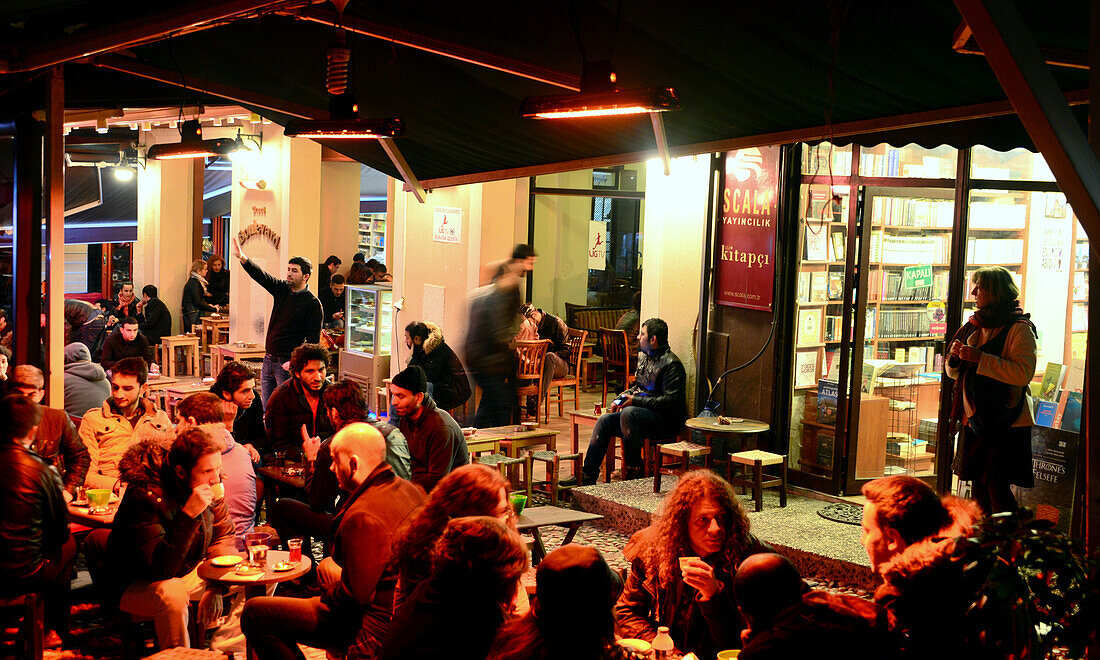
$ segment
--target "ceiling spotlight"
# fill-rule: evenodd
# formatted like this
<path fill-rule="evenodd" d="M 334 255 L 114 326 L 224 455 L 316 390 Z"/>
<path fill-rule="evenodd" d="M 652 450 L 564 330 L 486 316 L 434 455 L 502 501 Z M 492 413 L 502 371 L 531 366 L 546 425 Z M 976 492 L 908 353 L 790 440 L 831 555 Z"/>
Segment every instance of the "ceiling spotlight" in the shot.
<path fill-rule="evenodd" d="M 675 89 L 670 87 L 618 90 L 615 85 L 617 77 L 608 61 L 585 63 L 582 75 L 581 92 L 573 94 L 528 97 L 521 105 L 521 115 L 528 118 L 548 119 L 632 115 L 671 111 L 681 109 Z"/>
<path fill-rule="evenodd" d="M 201 126 L 198 120 L 189 120 L 184 122 L 181 128 L 181 139 L 179 143 L 171 144 L 159 144 L 149 147 L 146 157 L 159 160 L 225 156 L 237 150 L 238 146 L 235 139 L 229 138 L 202 139 Z"/>

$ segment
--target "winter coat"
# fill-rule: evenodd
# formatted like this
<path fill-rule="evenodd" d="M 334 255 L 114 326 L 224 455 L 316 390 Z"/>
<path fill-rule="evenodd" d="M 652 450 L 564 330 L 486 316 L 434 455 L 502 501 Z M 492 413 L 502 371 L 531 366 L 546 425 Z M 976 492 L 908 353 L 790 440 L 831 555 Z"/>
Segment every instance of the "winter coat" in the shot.
<path fill-rule="evenodd" d="M 264 423 L 264 413 L 262 400 L 260 396 L 256 396 L 248 409 L 243 411 L 238 410 L 232 426 L 233 435 L 237 442 L 242 445 L 251 444 L 261 455 L 268 454 L 268 445 L 267 432 Z"/>
<path fill-rule="evenodd" d="M 228 304 L 230 287 L 230 273 L 224 266 L 221 271 L 215 272 L 210 268 L 207 273 L 207 301 L 212 304 L 217 305 L 223 305 Z"/>
<path fill-rule="evenodd" d="M 662 432 L 676 432 L 688 417 L 686 398 L 686 372 L 679 358 L 669 348 L 663 348 L 651 353 L 641 353 L 635 374 L 635 384 L 626 391 L 633 395 L 633 405 L 648 409 L 655 413 L 660 420 Z"/>
<path fill-rule="evenodd" d="M 142 414 L 136 425 L 132 425 L 130 420 L 115 411 L 112 400 L 108 399 L 98 408 L 87 411 L 82 420 L 79 431 L 79 435 L 90 456 L 90 462 L 85 484 L 90 488 L 112 488 L 120 476 L 119 463 L 127 449 L 141 439 L 148 437 L 175 437 L 174 427 L 165 412 L 156 408 L 150 401 L 142 399 L 139 403 Z"/>
<path fill-rule="evenodd" d="M 103 346 L 100 364 L 105 370 L 111 370 L 120 360 L 130 357 L 141 357 L 148 365 L 154 361 L 153 349 L 147 339 L 139 332 L 133 341 L 126 341 L 121 334 L 121 329 L 117 329 L 110 333 Z"/>
<path fill-rule="evenodd" d="M 770 627 L 763 630 L 752 629 L 752 635 L 738 657 L 742 660 L 787 660 L 795 658 L 813 658 L 817 660 L 893 660 L 901 656 L 900 637 L 889 630 L 885 611 L 873 603 L 855 596 L 812 590 L 804 595 L 800 604 L 780 612 Z"/>
<path fill-rule="evenodd" d="M 228 515 L 225 499 L 214 500 L 196 519 L 183 513 L 182 508 L 190 494 L 181 491 L 164 478 L 172 473 L 167 463 L 170 440 L 143 440 L 126 451 L 119 464 L 122 479 L 128 486 L 116 513 L 112 531 L 108 539 L 107 568 L 110 579 L 105 582 L 115 588 L 119 594 L 135 581 L 158 581 L 182 576 L 190 572 L 205 558 L 237 553 L 234 525 Z"/>
<path fill-rule="evenodd" d="M 510 344 L 517 331 L 519 319 L 518 306 L 519 302 L 515 291 L 501 288 L 496 283 L 479 289 L 471 298 L 465 353 L 466 363 L 472 372 L 488 376 L 501 375 L 512 377 L 516 374 L 516 354 Z"/>
<path fill-rule="evenodd" d="M 427 381 L 433 384 L 432 396 L 439 408 L 449 410 L 462 406 L 471 397 L 471 387 L 461 361 L 451 348 L 445 343 L 441 329 L 435 323 L 425 322 L 429 330 L 429 335 L 420 347 L 416 348 L 408 364 L 419 366 L 426 372 Z"/>
<path fill-rule="evenodd" d="M 193 274 L 188 279 L 183 289 L 182 302 L 182 310 L 185 315 L 197 311 L 216 312 L 218 308 L 207 301 L 207 293 L 208 289 L 204 289 L 202 282 Z"/>
<path fill-rule="evenodd" d="M 82 418 L 87 411 L 101 406 L 110 396 L 110 386 L 104 370 L 101 366 L 90 361 L 91 355 L 88 347 L 78 341 L 65 346 L 64 396 L 66 412 L 73 417 Z"/>
<path fill-rule="evenodd" d="M 744 626 L 732 589 L 732 576 L 720 567 L 715 567 L 715 576 L 721 586 L 720 591 L 706 601 L 700 600 L 696 591 L 675 577 L 667 587 L 661 585 L 654 557 L 656 527 L 652 526 L 635 533 L 624 550 L 624 555 L 632 564 L 623 590 L 613 610 L 619 636 L 650 641 L 656 636 L 658 626 L 668 626 L 676 648 L 684 652 L 693 651 L 701 658 L 714 657 L 719 650 L 740 648 L 740 631 Z M 773 551 L 768 545 L 750 534 L 747 551 L 734 562 L 735 566 L 752 554 Z"/>
<path fill-rule="evenodd" d="M 565 322 L 558 316 L 543 312 L 542 318 L 537 327 L 538 338 L 544 340 L 550 340 L 551 344 L 548 348 L 548 352 L 556 354 L 568 365 L 570 360 L 569 329 Z"/>
<path fill-rule="evenodd" d="M 305 425 L 309 436 L 326 437 L 332 435 L 334 431 L 324 407 L 319 400 L 315 416 L 306 397 L 299 379 L 293 376 L 273 391 L 267 403 L 264 418 L 267 430 L 268 448 L 271 452 L 286 451 L 286 460 L 298 461 L 302 454 L 302 441 L 301 428 Z M 322 397 L 329 384 L 325 381 L 317 397 Z"/>
<path fill-rule="evenodd" d="M 163 337 L 171 335 L 171 328 L 172 320 L 170 311 L 163 301 L 158 298 L 152 298 L 144 306 L 141 314 L 137 316 L 141 333 L 145 336 L 151 345 L 159 345 Z"/>
<path fill-rule="evenodd" d="M 65 412 L 52 408 L 42 407 L 43 417 L 38 427 L 32 449 L 49 464 L 53 466 L 63 477 L 64 489 L 74 492 L 77 486 L 83 485 L 89 468 L 90 461 L 89 452 L 78 437 L 76 428 Z"/>
<path fill-rule="evenodd" d="M 397 478 L 387 464 L 381 463 L 343 503 L 333 519 L 334 540 L 332 558 L 343 569 L 340 581 L 326 587 L 321 596 L 321 603 L 332 610 L 361 613 L 362 623 L 348 651 L 350 658 L 374 656 L 391 621 L 397 572 L 391 557 L 391 549 L 395 533 L 426 498 L 423 490 L 405 480 Z"/>
<path fill-rule="evenodd" d="M 963 615 L 976 598 L 980 585 L 962 571 L 969 560 L 962 556 L 953 556 L 960 538 L 969 536 L 980 515 L 975 505 L 968 501 L 949 496 L 943 499 L 953 519 L 953 524 L 936 535 L 911 544 L 880 568 L 884 582 L 875 592 L 873 600 L 887 611 L 891 629 L 906 636 L 907 651 L 912 658 L 965 657 L 969 655 L 964 642 L 967 636 L 966 621 Z M 944 655 L 945 650 L 951 650 L 953 655 Z"/>
<path fill-rule="evenodd" d="M 425 395 L 420 416 L 414 420 L 410 414 L 401 418 L 399 427 L 407 442 L 410 456 L 411 481 L 429 492 L 438 482 L 455 468 L 470 463 L 468 448 L 460 427 L 448 413 L 438 408 L 430 396 Z"/>
<path fill-rule="evenodd" d="M 0 469 L 4 476 L 4 488 L 0 489 L 0 575 L 5 576 L 0 582 L 0 595 L 12 596 L 40 589 L 48 559 L 59 557 L 62 547 L 69 538 L 69 528 L 66 504 L 63 498 L 61 481 L 55 469 L 32 451 L 12 441 L 0 443 Z"/>

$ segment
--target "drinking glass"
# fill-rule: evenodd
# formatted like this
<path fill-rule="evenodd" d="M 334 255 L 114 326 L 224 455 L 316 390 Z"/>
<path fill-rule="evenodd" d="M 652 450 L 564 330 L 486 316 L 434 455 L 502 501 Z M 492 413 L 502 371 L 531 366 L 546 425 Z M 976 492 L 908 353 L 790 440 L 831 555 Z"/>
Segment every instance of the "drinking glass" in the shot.
<path fill-rule="evenodd" d="M 266 544 L 254 544 L 248 546 L 249 562 L 251 566 L 263 569 L 266 568 L 268 547 Z"/>
<path fill-rule="evenodd" d="M 287 542 L 289 553 L 288 563 L 292 564 L 296 564 L 300 562 L 302 558 L 302 550 L 303 538 L 290 538 Z"/>

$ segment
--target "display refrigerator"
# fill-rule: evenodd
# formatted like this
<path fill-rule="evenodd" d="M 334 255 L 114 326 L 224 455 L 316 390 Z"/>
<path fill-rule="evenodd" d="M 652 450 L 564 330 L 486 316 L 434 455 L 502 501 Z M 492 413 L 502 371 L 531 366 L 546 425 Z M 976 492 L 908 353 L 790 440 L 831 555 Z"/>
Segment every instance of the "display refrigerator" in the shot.
<path fill-rule="evenodd" d="M 378 414 L 376 389 L 384 386 L 384 379 L 389 378 L 393 314 L 393 298 L 392 287 L 388 285 L 347 285 L 346 290 L 345 315 L 346 330 L 344 347 L 339 354 L 340 377 L 356 381 L 363 386 L 369 409 Z"/>

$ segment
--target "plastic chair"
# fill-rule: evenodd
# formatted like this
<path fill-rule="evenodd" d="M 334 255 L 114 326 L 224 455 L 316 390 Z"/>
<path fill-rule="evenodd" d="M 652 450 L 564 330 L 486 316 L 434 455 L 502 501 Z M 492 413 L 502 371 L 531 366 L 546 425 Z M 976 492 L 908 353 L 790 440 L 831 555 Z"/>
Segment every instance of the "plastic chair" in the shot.
<path fill-rule="evenodd" d="M 631 357 L 626 330 L 605 329 L 601 327 L 598 331 L 600 344 L 603 352 L 604 366 L 603 391 L 601 401 L 601 407 L 606 406 L 607 389 L 608 381 L 614 378 L 617 382 L 623 382 L 623 389 L 627 388 L 635 381 L 632 364 L 636 359 Z"/>
<path fill-rule="evenodd" d="M 547 340 L 539 340 L 535 341 L 519 341 L 515 342 L 518 359 L 517 382 L 516 394 L 520 397 L 535 395 L 537 401 L 535 418 L 537 422 L 537 412 L 541 403 L 542 389 L 541 384 L 546 352 L 551 342 Z M 525 412 L 521 405 L 521 418 Z"/>
<path fill-rule="evenodd" d="M 563 388 L 572 387 L 574 391 L 574 409 L 579 409 L 579 398 L 581 363 L 584 344 L 588 333 L 584 330 L 569 329 L 569 337 L 568 342 L 570 350 L 568 365 L 570 372 L 564 377 L 551 380 L 545 403 L 545 412 L 544 423 L 548 423 L 550 404 L 556 400 L 558 407 L 558 417 L 564 417 L 563 401 L 564 403 Z M 553 396 L 553 390 L 556 386 L 557 396 Z"/>

